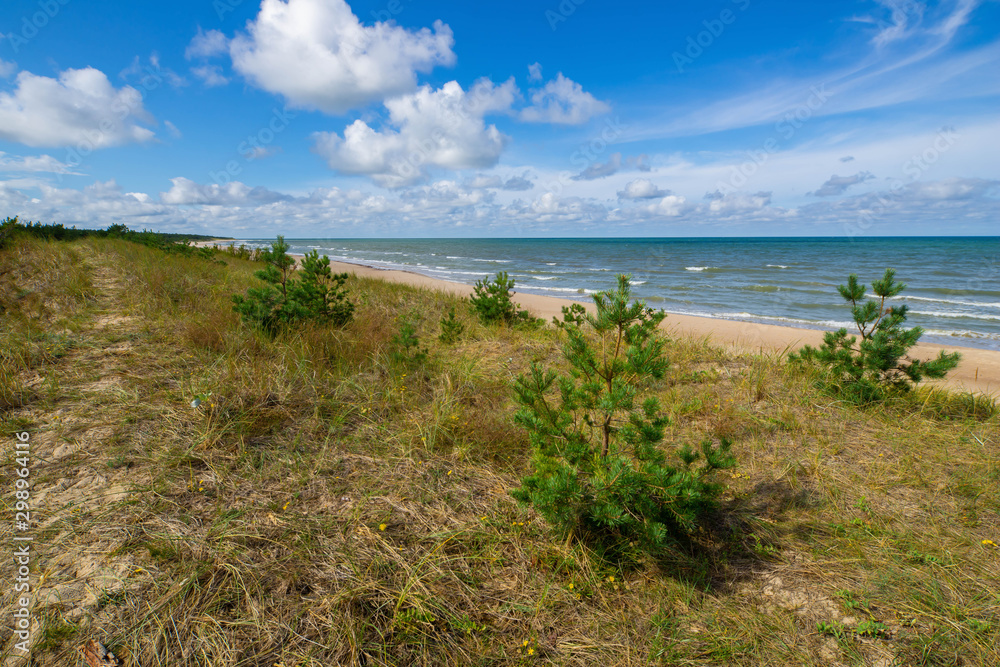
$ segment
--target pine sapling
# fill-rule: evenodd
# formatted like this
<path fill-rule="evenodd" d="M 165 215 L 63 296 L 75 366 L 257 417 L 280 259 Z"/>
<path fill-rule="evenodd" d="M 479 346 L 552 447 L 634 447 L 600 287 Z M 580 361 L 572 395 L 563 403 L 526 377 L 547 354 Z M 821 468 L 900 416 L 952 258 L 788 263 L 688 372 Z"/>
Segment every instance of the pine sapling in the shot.
<path fill-rule="evenodd" d="M 882 279 L 871 283 L 875 299 L 866 299 L 866 286 L 859 283 L 856 274 L 849 275 L 847 285 L 838 286 L 839 293 L 851 306 L 852 317 L 861 342 L 845 328 L 824 334 L 824 343 L 817 349 L 807 345 L 789 357 L 794 362 L 816 363 L 825 368 L 833 387 L 837 387 L 850 399 L 860 404 L 884 399 L 891 390 L 907 391 L 925 378 L 943 378 L 960 360 L 960 354 L 941 352 L 937 358 L 927 361 L 910 358 L 907 353 L 923 334 L 921 327 L 903 328 L 908 312 L 907 305 L 886 306 L 886 300 L 897 296 L 906 288 L 905 284 L 895 282 L 895 271 L 888 267 Z"/>
<path fill-rule="evenodd" d="M 733 465 L 726 440 L 717 448 L 707 442 L 703 444 L 704 466 L 694 467 L 700 455 L 687 446 L 676 451 L 680 461 L 672 465 L 661 446 L 669 418 L 661 412 L 658 399 L 649 392 L 652 384 L 663 377 L 668 366 L 658 326 L 666 314 L 648 308 L 641 300 L 630 304 L 629 276 L 618 276 L 618 289 L 593 295 L 597 313 L 589 315 L 579 304 L 563 309 L 563 320 L 555 322 L 568 336 L 562 352 L 570 367 L 568 376 L 535 365 L 514 383 L 515 399 L 521 407 L 514 419 L 528 430 L 533 450 L 532 471 L 512 494 L 520 501 L 530 503 L 562 533 L 614 550 L 632 541 L 653 554 L 688 539 L 720 490 L 705 477 L 712 470 Z"/>

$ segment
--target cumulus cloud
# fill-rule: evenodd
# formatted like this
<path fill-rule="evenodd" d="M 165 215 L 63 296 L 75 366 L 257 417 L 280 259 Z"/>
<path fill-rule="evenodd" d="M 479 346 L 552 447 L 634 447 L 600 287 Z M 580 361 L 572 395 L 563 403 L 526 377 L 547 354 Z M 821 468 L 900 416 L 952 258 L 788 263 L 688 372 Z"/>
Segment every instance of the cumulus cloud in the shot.
<path fill-rule="evenodd" d="M 188 46 L 185 51 L 185 58 L 189 60 L 197 58 L 210 58 L 225 54 L 229 51 L 229 41 L 223 33 L 217 30 L 210 30 L 205 32 L 199 27 L 197 33 Z"/>
<path fill-rule="evenodd" d="M 759 211 L 769 206 L 771 202 L 771 192 L 761 192 L 753 193 L 735 192 L 725 193 L 717 190 L 704 196 L 709 203 L 707 209 L 709 213 L 720 215 L 736 215 Z"/>
<path fill-rule="evenodd" d="M 609 176 L 618 172 L 622 166 L 622 157 L 621 153 L 613 153 L 607 163 L 593 162 L 580 173 L 572 177 L 573 180 L 592 180 Z"/>
<path fill-rule="evenodd" d="M 959 178 L 955 177 L 934 182 L 917 182 L 907 185 L 907 191 L 912 197 L 922 200 L 951 201 L 971 200 L 989 196 L 1000 195 L 1000 181 L 975 178 Z"/>
<path fill-rule="evenodd" d="M 437 65 L 451 66 L 455 61 L 452 30 L 438 20 L 432 30 L 409 31 L 391 22 L 364 26 L 344 0 L 263 0 L 258 16 L 247 24 L 247 32 L 236 35 L 229 44 L 234 68 L 259 88 L 284 96 L 292 106 L 319 110 L 331 114 L 342 114 L 350 109 L 416 90 L 416 73 L 430 71 Z"/>
<path fill-rule="evenodd" d="M 0 78 L 6 79 L 13 75 L 17 71 L 17 67 L 16 63 L 7 61 L 0 59 Z"/>
<path fill-rule="evenodd" d="M 370 175 L 378 184 L 392 188 L 413 184 L 427 179 L 429 167 L 440 167 L 452 169 L 492 167 L 496 164 L 508 138 L 493 125 L 486 126 L 484 115 L 508 111 L 515 100 L 517 90 L 512 79 L 499 86 L 484 78 L 474 84 L 467 93 L 456 81 L 449 82 L 436 91 L 425 85 L 414 93 L 387 100 L 384 104 L 389 113 L 388 128 L 377 131 L 362 120 L 357 120 L 345 129 L 342 137 L 336 133 L 316 133 L 314 151 L 326 159 L 331 167 L 343 173 Z"/>
<path fill-rule="evenodd" d="M 70 166 L 48 155 L 19 157 L 9 156 L 0 150 L 0 172 L 15 172 L 26 173 L 30 172 L 53 173 L 71 175 L 77 175 Z"/>
<path fill-rule="evenodd" d="M 229 79 L 223 75 L 221 67 L 209 64 L 196 66 L 191 68 L 191 73 L 203 82 L 206 87 L 215 87 L 225 85 L 229 83 Z"/>
<path fill-rule="evenodd" d="M 259 186 L 252 188 L 240 182 L 232 182 L 226 185 L 208 184 L 200 184 L 183 177 L 171 178 L 172 186 L 169 191 L 160 193 L 160 201 L 165 204 L 178 205 L 247 206 L 278 202 L 292 199 L 287 196 Z"/>
<path fill-rule="evenodd" d="M 633 200 L 648 199 L 660 197 L 664 197 L 672 193 L 667 190 L 662 190 L 655 185 L 648 179 L 640 178 L 632 181 L 626 184 L 623 190 L 617 192 L 618 198 L 624 200 Z"/>
<path fill-rule="evenodd" d="M 550 80 L 543 88 L 532 91 L 530 98 L 531 105 L 521 110 L 519 116 L 522 121 L 529 122 L 576 125 L 584 123 L 594 116 L 609 112 L 611 107 L 584 91 L 581 85 L 567 78 L 560 72 L 555 80 Z"/>
<path fill-rule="evenodd" d="M 529 76 L 529 81 L 534 82 L 540 82 L 542 79 L 542 67 L 538 61 L 528 66 Z"/>
<path fill-rule="evenodd" d="M 526 174 L 521 176 L 514 176 L 504 182 L 502 189 L 509 191 L 523 191 L 530 190 L 534 187 L 534 183 L 526 177 Z"/>
<path fill-rule="evenodd" d="M 655 216 L 678 217 L 682 215 L 688 207 L 685 197 L 677 195 L 668 195 L 661 198 L 658 202 L 652 203 L 648 206 L 646 210 Z"/>
<path fill-rule="evenodd" d="M 61 72 L 58 79 L 35 75 L 24 71 L 17 76 L 15 91 L 0 93 L 0 138 L 31 146 L 70 146 L 85 145 L 93 149 L 152 140 L 155 133 L 138 123 L 153 123 L 152 119 L 143 107 L 142 95 L 130 86 L 115 89 L 103 72 L 90 67 L 81 69 L 71 69 Z"/>
<path fill-rule="evenodd" d="M 521 191 L 533 189 L 534 185 L 533 182 L 527 179 L 526 174 L 521 176 L 513 176 L 505 181 L 500 175 L 479 175 L 465 183 L 468 188 L 494 189 L 500 189 L 510 191 Z"/>
<path fill-rule="evenodd" d="M 843 194 L 848 188 L 852 186 L 874 178 L 872 174 L 868 172 L 860 172 L 856 175 L 842 177 L 834 175 L 817 190 L 808 194 L 812 196 L 821 197 L 835 196 Z"/>

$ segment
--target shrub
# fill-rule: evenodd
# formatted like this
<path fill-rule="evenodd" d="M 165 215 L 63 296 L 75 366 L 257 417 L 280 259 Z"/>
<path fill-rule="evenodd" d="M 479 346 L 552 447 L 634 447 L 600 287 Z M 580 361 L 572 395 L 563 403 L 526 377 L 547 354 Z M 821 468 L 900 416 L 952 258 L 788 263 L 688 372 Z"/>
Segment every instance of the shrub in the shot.
<path fill-rule="evenodd" d="M 507 272 L 498 272 L 494 280 L 490 280 L 488 276 L 476 283 L 474 289 L 474 293 L 470 301 L 481 322 L 488 325 L 502 322 L 508 324 L 513 324 L 519 321 L 527 321 L 532 319 L 527 310 L 518 310 L 518 305 L 513 302 L 512 295 L 514 280 L 508 278 Z"/>
<path fill-rule="evenodd" d="M 415 326 L 411 321 L 407 320 L 402 323 L 399 333 L 390 341 L 397 349 L 391 354 L 395 362 L 407 365 L 416 365 L 426 361 L 428 354 L 427 348 L 421 348 Z"/>
<path fill-rule="evenodd" d="M 454 306 L 449 309 L 448 315 L 440 319 L 441 332 L 438 339 L 443 343 L 448 344 L 453 344 L 457 342 L 464 331 L 465 327 L 457 318 Z"/>
<path fill-rule="evenodd" d="M 576 536 L 612 553 L 630 542 L 653 554 L 687 540 L 721 489 L 705 477 L 713 470 L 733 465 L 727 440 L 718 447 L 703 443 L 704 466 L 693 466 L 700 455 L 686 445 L 678 450 L 679 461 L 672 465 L 660 447 L 669 418 L 662 414 L 656 396 L 647 395 L 650 384 L 664 375 L 668 363 L 664 356 L 664 341 L 656 329 L 666 314 L 649 308 L 641 301 L 630 304 L 629 276 L 620 275 L 617 290 L 595 294 L 596 315 L 588 315 L 580 305 L 563 308 L 563 320 L 555 322 L 568 336 L 562 352 L 571 367 L 567 377 L 533 363 L 529 373 L 515 380 L 515 400 L 521 407 L 514 419 L 528 431 L 533 450 L 532 471 L 511 494 L 521 502 L 530 503 L 564 535 Z"/>
<path fill-rule="evenodd" d="M 280 235 L 269 249 L 261 253 L 261 260 L 268 265 L 263 269 L 255 272 L 255 276 L 266 283 L 265 287 L 248 289 L 246 296 L 233 295 L 234 309 L 244 322 L 258 327 L 273 334 L 282 328 L 302 321 L 311 320 L 340 326 L 350 321 L 354 309 L 343 286 L 349 275 L 345 273 L 333 275 L 327 256 L 319 257 L 315 250 L 304 256 L 301 263 L 301 277 L 297 280 L 291 279 L 295 268 L 295 260 L 286 253 L 289 247 Z"/>
<path fill-rule="evenodd" d="M 849 275 L 847 285 L 837 286 L 841 296 L 852 305 L 852 316 L 861 338 L 860 344 L 845 328 L 824 334 L 824 343 L 817 349 L 807 345 L 798 352 L 790 355 L 790 361 L 817 364 L 824 368 L 830 388 L 838 391 L 854 403 L 863 404 L 881 400 L 894 390 L 907 391 L 924 378 L 941 378 L 958 364 L 961 355 L 942 351 L 936 359 L 925 361 L 909 358 L 906 353 L 919 339 L 924 331 L 919 327 L 903 329 L 908 309 L 906 305 L 885 307 L 886 299 L 897 296 L 906 288 L 905 284 L 894 282 L 894 269 L 886 269 L 883 279 L 872 282 L 872 289 L 878 300 L 866 299 L 866 286 L 859 284 L 856 274 Z"/>

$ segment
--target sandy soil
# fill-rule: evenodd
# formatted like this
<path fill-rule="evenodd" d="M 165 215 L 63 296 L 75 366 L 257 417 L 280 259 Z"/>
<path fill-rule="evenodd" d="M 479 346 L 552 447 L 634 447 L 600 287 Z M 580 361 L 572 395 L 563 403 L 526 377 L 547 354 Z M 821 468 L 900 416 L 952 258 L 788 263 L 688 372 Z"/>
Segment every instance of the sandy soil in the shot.
<path fill-rule="evenodd" d="M 778 352 L 795 349 L 805 344 L 817 345 L 822 342 L 823 331 L 674 314 L 669 314 L 662 326 L 670 333 L 678 336 L 707 337 L 713 344 L 727 346 L 740 351 Z M 962 361 L 941 384 L 954 388 L 984 393 L 1000 397 L 1000 352 L 973 348 L 951 347 L 921 343 L 912 351 L 916 357 L 926 359 L 936 356 L 941 350 L 962 352 Z M 471 296 L 472 286 L 437 279 L 406 271 L 377 269 L 372 267 L 333 261 L 331 265 L 334 271 L 352 273 L 362 277 L 373 277 L 388 281 L 419 286 L 463 296 Z M 561 314 L 561 308 L 573 301 L 566 299 L 517 292 L 517 301 L 535 315 L 548 320 Z M 212 245 L 210 241 L 198 245 Z"/>

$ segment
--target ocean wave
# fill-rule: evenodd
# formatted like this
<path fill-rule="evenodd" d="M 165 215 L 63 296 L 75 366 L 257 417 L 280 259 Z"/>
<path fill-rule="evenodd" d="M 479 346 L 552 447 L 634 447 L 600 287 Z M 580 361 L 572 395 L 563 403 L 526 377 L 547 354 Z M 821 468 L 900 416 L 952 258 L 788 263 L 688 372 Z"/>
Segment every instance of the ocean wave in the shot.
<path fill-rule="evenodd" d="M 787 265 L 767 264 L 766 266 L 770 268 L 777 268 L 784 269 L 791 268 Z"/>
<path fill-rule="evenodd" d="M 496 263 L 512 263 L 513 260 L 488 259 L 487 259 L 474 258 L 471 260 L 477 262 Z"/>
<path fill-rule="evenodd" d="M 715 270 L 719 270 L 719 267 L 709 267 L 705 266 L 701 267 L 693 266 L 691 267 L 685 267 L 685 270 L 689 271 L 698 272 Z"/>
<path fill-rule="evenodd" d="M 546 276 L 532 275 L 530 276 L 525 276 L 538 280 L 546 281 L 549 280 L 553 280 L 559 278 L 556 276 Z"/>
<path fill-rule="evenodd" d="M 1000 308 L 1000 302 L 978 302 L 953 299 L 938 299 L 907 295 L 901 295 L 888 300 L 901 300 L 948 304 L 987 308 Z M 877 295 L 869 294 L 868 298 L 878 298 Z"/>
<path fill-rule="evenodd" d="M 1000 321 L 1000 316 L 990 315 L 979 315 L 971 313 L 967 313 L 951 311 L 930 311 L 910 310 L 908 314 L 922 315 L 931 317 L 954 318 L 974 319 L 990 321 Z"/>
<path fill-rule="evenodd" d="M 1000 341 L 1000 334 L 979 332 L 968 330 L 947 330 L 925 329 L 923 334 L 932 336 L 956 337 L 983 340 L 989 340 Z"/>
<path fill-rule="evenodd" d="M 631 280 L 629 281 L 630 285 L 635 286 L 642 285 L 647 283 L 647 281 L 643 280 L 635 281 L 637 280 Z"/>

